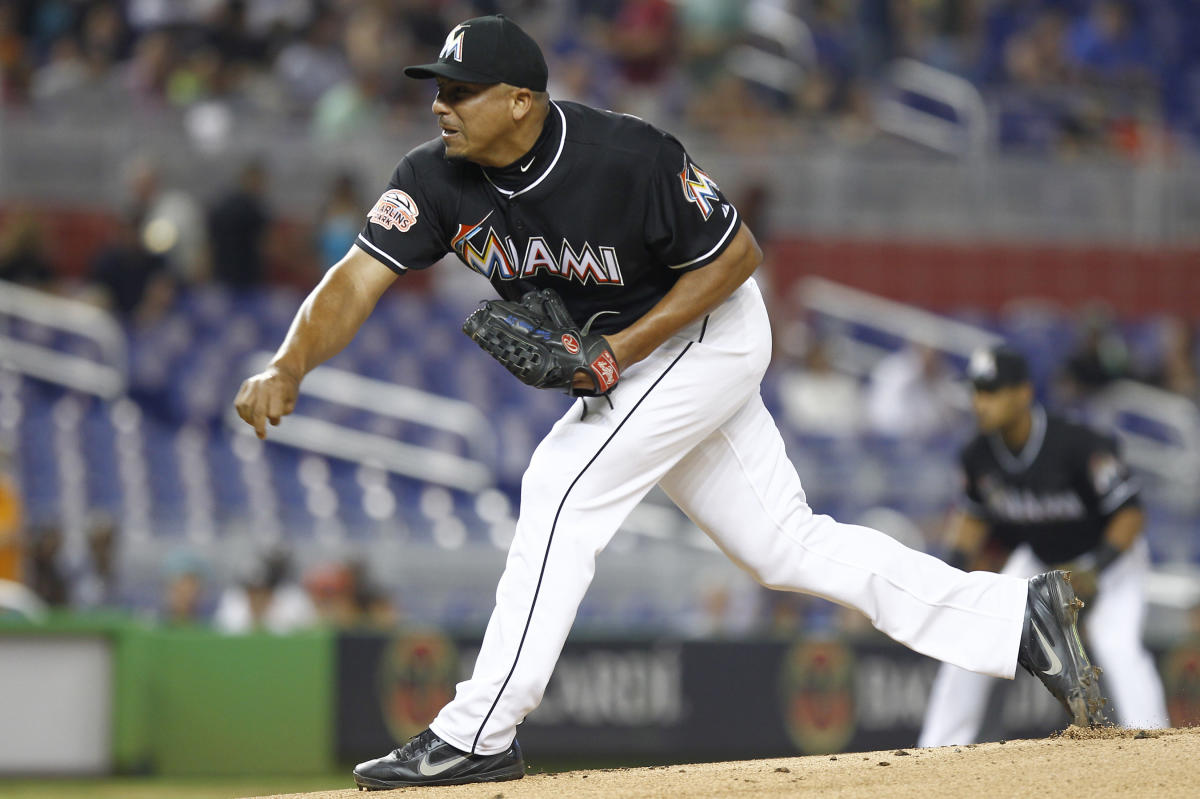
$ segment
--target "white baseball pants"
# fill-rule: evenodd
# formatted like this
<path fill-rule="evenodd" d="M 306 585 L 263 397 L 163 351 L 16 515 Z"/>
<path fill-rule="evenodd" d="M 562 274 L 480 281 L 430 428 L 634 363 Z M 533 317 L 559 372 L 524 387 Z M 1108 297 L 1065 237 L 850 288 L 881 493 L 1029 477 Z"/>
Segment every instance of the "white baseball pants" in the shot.
<path fill-rule="evenodd" d="M 812 512 L 778 430 L 760 398 L 759 385 L 770 356 L 770 326 L 760 292 L 752 279 L 704 319 L 686 328 L 624 374 L 609 406 L 602 397 L 576 402 L 539 445 L 523 478 L 520 516 L 474 672 L 430 726 L 439 737 L 458 748 L 481 755 L 507 749 L 520 722 L 538 705 L 595 569 L 595 560 L 627 515 L 657 483 L 730 558 L 766 586 L 817 595 L 864 612 L 878 629 L 919 652 L 980 672 L 1006 678 L 1014 676 L 1028 583 L 1019 577 L 981 572 L 966 574 L 869 528 L 843 524 Z"/>
<path fill-rule="evenodd" d="M 1103 671 L 1101 689 L 1113 700 L 1119 722 L 1126 727 L 1162 728 L 1169 726 L 1163 688 L 1152 657 L 1141 641 L 1146 607 L 1145 579 L 1149 569 L 1148 545 L 1140 538 L 1130 550 L 1118 558 L 1099 577 L 1096 597 L 1091 601 L 1084 632 L 1090 653 Z M 980 732 L 993 683 L 989 677 L 943 663 L 935 679 L 917 746 L 930 747 L 975 743 Z M 1001 572 L 1018 577 L 1028 577 L 1049 569 L 1024 544 L 1012 553 Z"/>

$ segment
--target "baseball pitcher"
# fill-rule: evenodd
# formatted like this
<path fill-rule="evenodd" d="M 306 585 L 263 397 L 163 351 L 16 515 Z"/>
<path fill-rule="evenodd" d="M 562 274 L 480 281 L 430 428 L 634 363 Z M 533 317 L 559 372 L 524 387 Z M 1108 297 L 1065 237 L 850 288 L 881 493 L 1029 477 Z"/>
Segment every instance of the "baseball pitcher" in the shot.
<path fill-rule="evenodd" d="M 530 386 L 572 392 L 579 398 L 539 445 L 523 478 L 518 524 L 474 671 L 428 728 L 393 752 L 355 767 L 359 787 L 380 788 L 509 780 L 525 774 L 516 728 L 540 700 L 595 569 L 596 557 L 639 501 L 657 484 L 736 562 L 766 586 L 817 595 L 860 610 L 882 631 L 918 651 L 980 673 L 1011 679 L 1018 664 L 1035 671 L 1081 725 L 1102 720 L 1098 682 L 1075 632 L 1077 599 L 1061 571 L 1034 577 L 962 572 L 868 528 L 847 525 L 813 512 L 758 389 L 772 351 L 767 311 L 752 275 L 762 259 L 759 246 L 719 186 L 674 137 L 638 119 L 548 97 L 546 61 L 534 40 L 503 15 L 466 20 L 451 30 L 435 62 L 404 70 L 412 78 L 436 80 L 437 138 L 413 149 L 400 162 L 352 248 L 305 300 L 270 366 L 241 386 L 235 406 L 260 437 L 294 407 L 302 376 L 347 345 L 382 293 L 400 275 L 429 267 L 447 253 L 488 278 L 500 298 L 481 307 L 463 326 L 472 339 Z"/>

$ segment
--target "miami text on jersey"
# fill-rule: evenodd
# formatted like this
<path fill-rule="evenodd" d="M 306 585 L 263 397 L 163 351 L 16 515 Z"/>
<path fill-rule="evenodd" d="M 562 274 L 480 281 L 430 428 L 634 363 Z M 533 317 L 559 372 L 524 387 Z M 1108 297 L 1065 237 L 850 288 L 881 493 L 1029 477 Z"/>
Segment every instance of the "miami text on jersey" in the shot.
<path fill-rule="evenodd" d="M 696 166 L 685 159 L 684 166 L 679 175 L 683 188 L 684 195 L 689 202 L 696 204 L 705 220 L 711 215 L 715 203 L 719 201 L 719 188 L 709 176 Z"/>
<path fill-rule="evenodd" d="M 979 484 L 986 507 L 999 519 L 1019 523 L 1036 523 L 1054 521 L 1067 521 L 1081 519 L 1086 516 L 1086 508 L 1081 498 L 1075 492 L 1068 490 L 1053 492 L 1036 492 L 1029 489 L 1007 486 L 987 475 Z"/>
<path fill-rule="evenodd" d="M 535 277 L 541 272 L 568 280 L 576 280 L 584 284 L 591 282 L 598 284 L 623 285 L 623 277 L 615 248 L 610 246 L 595 247 L 586 241 L 578 251 L 564 239 L 557 254 L 543 237 L 533 237 L 529 239 L 522 258 L 511 237 L 502 238 L 490 226 L 480 248 L 475 244 L 486 220 L 491 216 L 491 211 L 482 220 L 470 225 L 461 224 L 450 245 L 466 265 L 490 279 L 494 277 L 504 280 Z"/>

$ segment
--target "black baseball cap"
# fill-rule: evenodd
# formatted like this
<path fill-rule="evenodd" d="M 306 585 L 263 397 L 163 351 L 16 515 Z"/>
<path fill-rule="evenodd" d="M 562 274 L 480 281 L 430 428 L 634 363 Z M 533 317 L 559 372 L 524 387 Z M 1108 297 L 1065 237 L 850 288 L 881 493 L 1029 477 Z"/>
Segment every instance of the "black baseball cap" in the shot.
<path fill-rule="evenodd" d="M 1005 345 L 991 348 L 981 348 L 972 353 L 967 366 L 967 376 L 976 391 L 990 392 L 1027 383 L 1030 379 L 1028 364 L 1023 356 Z"/>
<path fill-rule="evenodd" d="M 441 77 L 464 82 L 487 84 L 504 83 L 537 91 L 546 91 L 548 72 L 544 57 L 537 43 L 515 23 L 503 15 L 489 15 L 466 20 L 455 27 L 448 35 L 436 62 L 406 67 L 403 74 L 418 79 Z"/>

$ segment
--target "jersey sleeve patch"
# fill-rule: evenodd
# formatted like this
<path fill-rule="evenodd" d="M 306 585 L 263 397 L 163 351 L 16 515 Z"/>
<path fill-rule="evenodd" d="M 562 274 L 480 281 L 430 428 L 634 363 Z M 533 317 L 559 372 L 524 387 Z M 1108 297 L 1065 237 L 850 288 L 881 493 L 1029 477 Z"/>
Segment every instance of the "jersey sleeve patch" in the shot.
<path fill-rule="evenodd" d="M 727 218 L 730 211 L 730 206 L 723 202 L 718 185 L 702 170 L 689 160 L 685 158 L 683 169 L 678 173 L 685 199 L 696 206 L 703 220 L 707 221 L 716 207 L 723 206 L 723 212 Z"/>
<path fill-rule="evenodd" d="M 389 189 L 383 193 L 368 215 L 368 221 L 387 230 L 394 229 L 400 232 L 406 232 L 415 224 L 419 215 L 419 209 L 416 203 L 408 193 L 398 189 Z"/>

